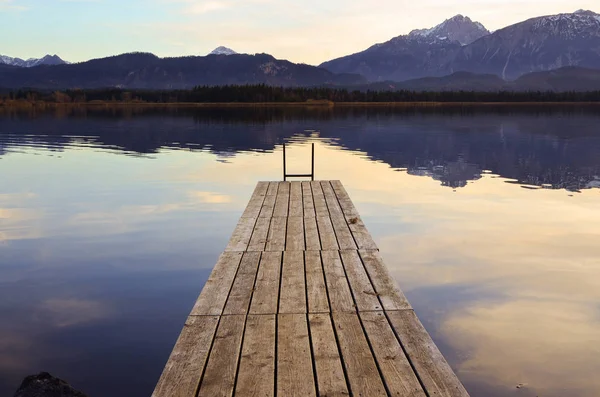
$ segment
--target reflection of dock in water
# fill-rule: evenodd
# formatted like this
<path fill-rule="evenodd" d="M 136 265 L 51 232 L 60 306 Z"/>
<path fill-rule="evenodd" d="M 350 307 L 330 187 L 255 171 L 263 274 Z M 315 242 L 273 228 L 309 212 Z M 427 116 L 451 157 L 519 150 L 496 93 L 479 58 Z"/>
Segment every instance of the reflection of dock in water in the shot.
<path fill-rule="evenodd" d="M 433 342 L 383 263 L 377 247 L 340 181 L 311 182 L 259 182 L 224 252 L 219 259 L 191 312 L 154 391 L 153 397 L 182 396 L 359 396 L 468 396 L 466 391 Z"/>

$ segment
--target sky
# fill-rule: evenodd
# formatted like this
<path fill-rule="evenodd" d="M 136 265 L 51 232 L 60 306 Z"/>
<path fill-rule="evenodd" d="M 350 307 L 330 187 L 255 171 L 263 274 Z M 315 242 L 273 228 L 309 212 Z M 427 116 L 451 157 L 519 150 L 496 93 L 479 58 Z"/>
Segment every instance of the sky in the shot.
<path fill-rule="evenodd" d="M 133 51 L 151 52 L 159 56 L 204 55 L 221 44 L 243 53 L 268 53 L 278 58 L 315 65 L 330 59 L 364 50 L 372 45 L 419 28 L 431 27 L 457 14 L 463 14 L 493 30 L 536 16 L 586 9 L 600 12 L 597 0 L 447 0 L 245 0 L 0 0 L 0 54 L 21 58 L 40 57 L 48 53 L 57 54 L 67 61 L 75 62 Z"/>

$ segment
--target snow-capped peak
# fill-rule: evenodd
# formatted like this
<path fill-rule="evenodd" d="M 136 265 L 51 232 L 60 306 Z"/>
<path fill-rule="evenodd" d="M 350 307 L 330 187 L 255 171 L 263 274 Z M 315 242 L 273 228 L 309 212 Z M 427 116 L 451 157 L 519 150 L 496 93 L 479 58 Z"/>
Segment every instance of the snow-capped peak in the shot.
<path fill-rule="evenodd" d="M 56 55 L 47 55 L 41 58 L 30 58 L 26 60 L 19 58 L 15 58 L 7 56 L 0 55 L 0 64 L 5 64 L 13 66 L 24 67 L 32 67 L 40 65 L 54 65 L 67 64 L 70 63 L 63 60 L 58 56 Z"/>
<path fill-rule="evenodd" d="M 577 37 L 581 35 L 587 35 L 600 36 L 600 15 L 592 11 L 586 10 L 578 10 L 573 13 L 568 13 L 551 15 L 535 18 L 525 22 L 533 21 L 533 29 L 537 31 L 550 33 L 554 35 L 569 38 Z"/>
<path fill-rule="evenodd" d="M 490 33 L 481 23 L 473 21 L 468 17 L 459 14 L 451 18 L 432 28 L 426 29 L 420 29 L 414 30 L 409 33 L 409 37 L 421 37 L 436 41 L 457 41 L 462 45 L 466 45 Z"/>
<path fill-rule="evenodd" d="M 238 54 L 237 52 L 229 48 L 223 46 L 219 46 L 207 55 L 231 55 Z"/>

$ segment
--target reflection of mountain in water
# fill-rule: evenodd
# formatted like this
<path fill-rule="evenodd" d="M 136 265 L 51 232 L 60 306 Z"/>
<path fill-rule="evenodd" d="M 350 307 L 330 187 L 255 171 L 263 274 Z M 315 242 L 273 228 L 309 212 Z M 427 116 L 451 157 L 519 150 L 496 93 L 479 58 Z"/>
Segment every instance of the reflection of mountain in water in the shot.
<path fill-rule="evenodd" d="M 482 169 L 525 184 L 574 190 L 600 187 L 600 133 L 597 129 L 600 119 L 598 108 L 549 108 L 545 107 L 429 109 L 375 108 L 316 108 L 241 108 L 111 109 L 74 109 L 53 113 L 0 113 L 0 155 L 25 146 L 60 151 L 69 146 L 92 146 L 132 153 L 152 153 L 164 148 L 181 148 L 214 152 L 223 161 L 241 151 L 271 151 L 284 140 L 302 140 L 315 135 L 344 149 L 363 152 L 373 160 L 382 161 L 394 168 L 408 169 L 409 174 L 431 177 L 452 188 L 465 186 L 467 181 L 480 179 Z"/>

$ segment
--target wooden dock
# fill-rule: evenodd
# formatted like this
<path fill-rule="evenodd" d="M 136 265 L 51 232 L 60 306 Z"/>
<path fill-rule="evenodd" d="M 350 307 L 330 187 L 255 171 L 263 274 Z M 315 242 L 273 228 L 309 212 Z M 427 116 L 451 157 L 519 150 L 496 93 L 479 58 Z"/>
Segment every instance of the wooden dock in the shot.
<path fill-rule="evenodd" d="M 433 342 L 383 263 L 376 246 L 340 181 L 314 181 L 310 182 L 259 182 L 224 252 L 220 257 L 189 316 L 153 393 L 153 397 L 248 396 L 468 396 L 466 391 Z"/>

